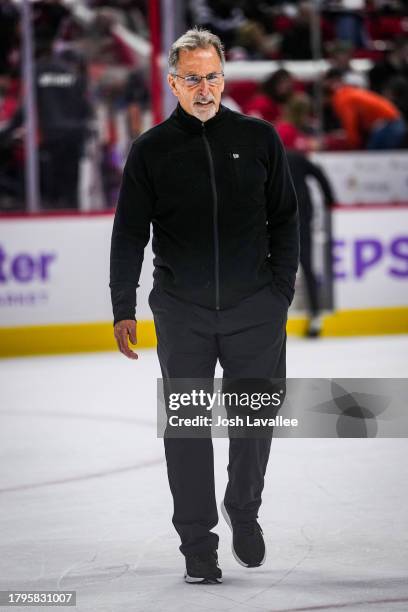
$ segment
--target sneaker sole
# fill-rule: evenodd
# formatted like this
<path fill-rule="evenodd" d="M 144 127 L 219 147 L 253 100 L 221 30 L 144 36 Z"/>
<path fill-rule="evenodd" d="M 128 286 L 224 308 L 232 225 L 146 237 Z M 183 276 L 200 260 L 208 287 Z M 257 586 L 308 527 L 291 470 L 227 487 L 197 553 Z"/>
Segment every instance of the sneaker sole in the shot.
<path fill-rule="evenodd" d="M 192 577 L 185 573 L 184 575 L 184 579 L 186 583 L 191 584 L 221 584 L 222 582 L 222 578 L 206 578 Z"/>
<path fill-rule="evenodd" d="M 259 564 L 255 565 L 251 565 L 247 564 L 240 559 L 236 552 L 234 548 L 233 541 L 233 530 L 231 521 L 227 511 L 224 504 L 224 501 L 222 501 L 220 506 L 221 512 L 225 520 L 231 531 L 232 537 L 231 549 L 234 557 L 237 562 L 242 566 L 248 568 L 253 568 L 258 567 L 264 564 L 267 555 L 266 550 L 266 544 L 265 547 L 265 553 L 263 558 Z"/>

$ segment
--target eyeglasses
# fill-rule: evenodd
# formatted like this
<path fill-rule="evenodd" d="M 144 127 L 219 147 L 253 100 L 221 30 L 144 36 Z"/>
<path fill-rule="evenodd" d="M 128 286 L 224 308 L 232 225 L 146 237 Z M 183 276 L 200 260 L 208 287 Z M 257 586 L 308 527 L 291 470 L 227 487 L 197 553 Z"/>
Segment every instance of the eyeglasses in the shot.
<path fill-rule="evenodd" d="M 222 81 L 224 74 L 223 72 L 214 72 L 206 75 L 207 76 L 193 75 L 189 75 L 185 77 L 177 74 L 173 74 L 173 76 L 180 78 L 184 80 L 187 87 L 191 88 L 196 86 L 201 83 L 202 79 L 206 79 L 209 85 L 219 85 Z"/>

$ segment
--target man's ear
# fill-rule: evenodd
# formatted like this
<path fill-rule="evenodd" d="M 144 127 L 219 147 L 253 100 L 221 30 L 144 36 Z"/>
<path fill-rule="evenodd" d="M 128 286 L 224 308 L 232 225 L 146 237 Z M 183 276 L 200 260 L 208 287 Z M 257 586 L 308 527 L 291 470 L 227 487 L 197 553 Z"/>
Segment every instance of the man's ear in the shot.
<path fill-rule="evenodd" d="M 176 81 L 175 77 L 171 74 L 168 74 L 167 77 L 167 81 L 173 94 L 174 94 L 177 98 L 178 94 L 176 87 Z"/>

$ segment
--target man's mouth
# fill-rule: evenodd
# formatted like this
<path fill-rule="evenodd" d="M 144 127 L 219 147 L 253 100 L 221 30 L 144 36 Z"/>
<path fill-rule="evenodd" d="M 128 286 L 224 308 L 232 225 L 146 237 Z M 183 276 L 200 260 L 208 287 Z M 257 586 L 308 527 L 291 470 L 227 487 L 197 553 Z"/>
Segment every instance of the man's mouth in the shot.
<path fill-rule="evenodd" d="M 212 101 L 197 101 L 194 103 L 203 107 L 207 107 L 215 103 Z"/>

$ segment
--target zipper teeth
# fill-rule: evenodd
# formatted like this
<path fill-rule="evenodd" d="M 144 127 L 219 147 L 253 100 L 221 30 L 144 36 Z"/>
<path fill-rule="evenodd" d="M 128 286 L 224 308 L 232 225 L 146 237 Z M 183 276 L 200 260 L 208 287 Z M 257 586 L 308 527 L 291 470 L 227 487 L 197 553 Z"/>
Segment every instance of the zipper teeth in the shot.
<path fill-rule="evenodd" d="M 203 124 L 203 131 L 202 135 L 205 145 L 209 161 L 210 169 L 210 175 L 214 206 L 213 209 L 213 219 L 214 241 L 215 265 L 215 294 L 216 310 L 220 310 L 219 271 L 219 244 L 218 223 L 217 219 L 218 215 L 218 199 L 215 181 L 215 176 L 214 165 L 210 146 L 204 130 L 205 128 Z"/>

